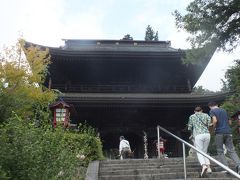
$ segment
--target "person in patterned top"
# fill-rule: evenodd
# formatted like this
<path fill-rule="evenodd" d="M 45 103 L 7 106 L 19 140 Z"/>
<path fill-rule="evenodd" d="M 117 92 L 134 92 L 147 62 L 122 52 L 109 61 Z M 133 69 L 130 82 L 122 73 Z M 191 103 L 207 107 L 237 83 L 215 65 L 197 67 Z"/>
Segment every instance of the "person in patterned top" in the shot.
<path fill-rule="evenodd" d="M 210 134 L 208 128 L 211 124 L 211 119 L 209 115 L 203 112 L 202 108 L 200 106 L 196 106 L 198 107 L 195 107 L 194 114 L 189 117 L 188 128 L 192 133 L 194 140 L 194 144 L 196 148 L 206 153 L 210 142 Z M 197 153 L 197 155 L 199 162 L 201 165 L 202 166 L 201 177 L 205 176 L 206 173 L 211 173 L 212 171 L 210 167 L 210 163 L 209 159 L 199 153 Z"/>

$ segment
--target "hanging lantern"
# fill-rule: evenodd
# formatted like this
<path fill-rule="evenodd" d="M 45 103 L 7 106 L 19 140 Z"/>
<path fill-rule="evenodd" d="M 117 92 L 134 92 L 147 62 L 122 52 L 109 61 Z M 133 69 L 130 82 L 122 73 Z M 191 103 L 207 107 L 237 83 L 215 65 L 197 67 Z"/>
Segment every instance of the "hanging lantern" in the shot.
<path fill-rule="evenodd" d="M 70 105 L 69 105 L 63 101 L 61 100 L 54 103 L 55 104 L 50 105 L 50 108 L 53 112 L 53 125 L 54 129 L 58 124 L 64 125 L 62 126 L 67 127 L 70 122 Z"/>

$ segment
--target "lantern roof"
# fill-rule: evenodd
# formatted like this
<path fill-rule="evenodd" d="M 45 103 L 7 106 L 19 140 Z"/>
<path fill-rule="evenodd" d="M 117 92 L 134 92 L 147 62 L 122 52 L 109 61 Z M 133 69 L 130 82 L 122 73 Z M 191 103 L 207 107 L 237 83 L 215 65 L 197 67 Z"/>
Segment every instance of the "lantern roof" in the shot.
<path fill-rule="evenodd" d="M 70 108 L 70 105 L 65 102 L 61 99 L 62 100 L 59 100 L 55 102 L 49 106 L 50 108 L 51 109 L 60 107 L 61 108 Z"/>

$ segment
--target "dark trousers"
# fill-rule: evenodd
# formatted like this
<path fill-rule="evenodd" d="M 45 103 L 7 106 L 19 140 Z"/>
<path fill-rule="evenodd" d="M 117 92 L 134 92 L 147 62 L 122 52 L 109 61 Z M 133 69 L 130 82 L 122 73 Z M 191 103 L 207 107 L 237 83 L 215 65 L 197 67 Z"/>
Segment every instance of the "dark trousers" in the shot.
<path fill-rule="evenodd" d="M 238 166 L 240 165 L 240 161 L 238 155 L 237 155 L 234 147 L 232 138 L 232 134 L 216 134 L 215 139 L 216 147 L 220 162 L 221 162 L 225 165 L 228 166 L 228 163 L 224 154 L 223 144 L 225 144 L 226 148 L 227 148 L 227 152 L 230 156 L 231 158 L 236 164 Z"/>
<path fill-rule="evenodd" d="M 130 156 L 131 151 L 130 150 L 129 148 L 124 148 L 121 152 L 122 158 L 125 159 L 129 158 Z"/>

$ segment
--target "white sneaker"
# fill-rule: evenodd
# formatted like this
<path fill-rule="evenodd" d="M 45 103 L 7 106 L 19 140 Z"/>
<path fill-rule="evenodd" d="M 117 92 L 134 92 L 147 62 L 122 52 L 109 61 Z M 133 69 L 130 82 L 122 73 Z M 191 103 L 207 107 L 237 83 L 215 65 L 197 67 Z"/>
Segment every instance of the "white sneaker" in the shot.
<path fill-rule="evenodd" d="M 208 166 L 203 166 L 202 168 L 201 177 L 204 177 L 206 174 L 208 168 L 206 167 Z"/>
<path fill-rule="evenodd" d="M 227 171 L 225 170 L 223 170 L 219 172 L 223 173 L 227 173 Z"/>
<path fill-rule="evenodd" d="M 212 173 L 212 170 L 209 166 L 207 169 L 207 173 Z"/>

